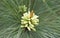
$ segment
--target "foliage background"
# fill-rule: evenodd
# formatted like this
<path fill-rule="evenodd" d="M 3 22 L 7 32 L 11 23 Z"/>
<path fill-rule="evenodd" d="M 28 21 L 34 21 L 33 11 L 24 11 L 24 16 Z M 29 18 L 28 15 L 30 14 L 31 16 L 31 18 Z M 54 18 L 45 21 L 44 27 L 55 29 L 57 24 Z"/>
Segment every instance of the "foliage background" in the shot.
<path fill-rule="evenodd" d="M 22 4 L 22 0 L 0 0 L 0 38 L 60 38 L 60 0 L 31 0 L 31 4 L 30 6 L 32 11 L 32 8 L 39 17 L 39 21 L 40 21 L 38 26 L 36 27 L 37 31 L 36 32 L 32 31 L 31 32 L 27 31 L 22 31 L 20 28 L 21 23 L 20 25 L 21 14 L 23 14 L 19 12 L 19 8 L 18 7 L 22 5 L 20 4 L 26 5 L 28 7 L 29 2 L 30 0 L 23 0 L 23 2 Z"/>

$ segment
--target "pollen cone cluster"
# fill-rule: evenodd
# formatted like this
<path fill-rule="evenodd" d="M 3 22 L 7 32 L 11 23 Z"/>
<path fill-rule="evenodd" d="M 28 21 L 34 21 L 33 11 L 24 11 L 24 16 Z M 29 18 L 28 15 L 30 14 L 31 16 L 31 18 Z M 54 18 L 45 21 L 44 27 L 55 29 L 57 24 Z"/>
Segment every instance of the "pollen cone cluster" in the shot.
<path fill-rule="evenodd" d="M 38 25 L 39 20 L 37 15 L 35 15 L 35 13 L 33 11 L 33 9 L 31 12 L 29 11 L 23 14 L 21 21 L 21 28 L 27 28 L 30 32 L 31 30 L 36 31 L 35 27 Z"/>

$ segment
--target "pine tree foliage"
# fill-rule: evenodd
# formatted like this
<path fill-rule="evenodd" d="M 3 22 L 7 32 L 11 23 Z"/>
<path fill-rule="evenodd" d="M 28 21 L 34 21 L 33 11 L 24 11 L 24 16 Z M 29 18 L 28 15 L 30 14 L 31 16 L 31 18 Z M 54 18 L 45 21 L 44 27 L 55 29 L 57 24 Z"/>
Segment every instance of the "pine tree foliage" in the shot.
<path fill-rule="evenodd" d="M 0 38 L 60 38 L 60 0 L 5 0 L 0 0 Z M 24 5 L 26 5 L 27 9 L 29 8 L 29 1 L 30 1 L 31 5 L 30 6 L 30 10 L 34 10 L 35 14 L 39 16 L 39 23 L 37 27 L 35 27 L 36 29 L 36 31 L 33 31 L 23 30 L 20 28 L 21 24 L 21 20 L 20 22 L 21 18 L 21 17 L 23 13 L 22 14 L 19 10 L 19 6 Z"/>

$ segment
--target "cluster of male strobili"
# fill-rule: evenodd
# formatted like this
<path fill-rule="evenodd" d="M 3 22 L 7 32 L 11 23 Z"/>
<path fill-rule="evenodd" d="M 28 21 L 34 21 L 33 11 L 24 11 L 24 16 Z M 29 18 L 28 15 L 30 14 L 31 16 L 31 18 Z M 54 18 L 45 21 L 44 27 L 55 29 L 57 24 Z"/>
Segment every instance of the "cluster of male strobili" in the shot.
<path fill-rule="evenodd" d="M 22 17 L 21 18 L 21 27 L 20 25 L 21 28 L 26 30 L 30 31 L 34 30 L 32 31 L 36 31 L 35 27 L 38 25 L 39 21 L 37 14 L 36 16 L 33 10 L 32 11 L 28 10 L 28 12 L 24 12 Z M 22 12 L 27 10 L 27 7 L 24 5 L 19 7 L 21 13 Z"/>

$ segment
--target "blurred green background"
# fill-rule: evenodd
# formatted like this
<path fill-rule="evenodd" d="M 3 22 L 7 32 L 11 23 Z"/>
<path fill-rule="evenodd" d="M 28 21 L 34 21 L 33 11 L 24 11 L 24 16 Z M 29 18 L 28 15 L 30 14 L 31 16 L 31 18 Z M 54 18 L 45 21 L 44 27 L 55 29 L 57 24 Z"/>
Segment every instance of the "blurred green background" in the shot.
<path fill-rule="evenodd" d="M 60 38 L 60 0 L 0 0 L 0 38 Z M 32 31 L 31 32 L 27 31 L 22 31 L 22 29 L 20 27 L 21 23 L 20 25 L 21 16 L 23 16 L 20 14 L 23 14 L 19 12 L 19 8 L 18 7 L 22 5 L 27 5 L 25 6 L 29 7 L 29 1 L 31 5 L 30 6 L 31 9 L 29 10 L 34 10 L 35 14 L 39 16 L 39 24 L 36 28 L 37 31 L 36 32 Z"/>

